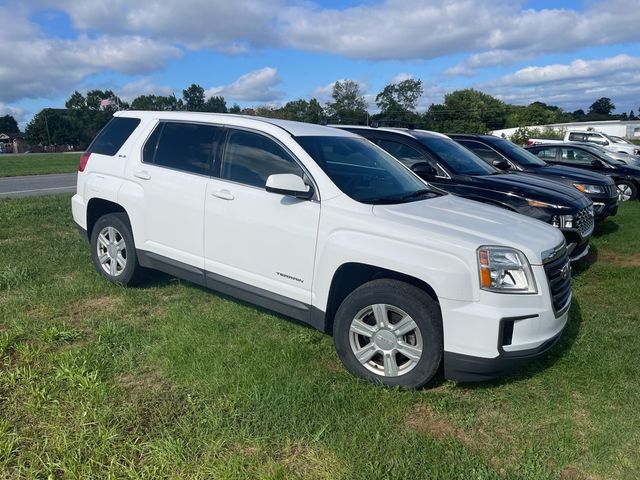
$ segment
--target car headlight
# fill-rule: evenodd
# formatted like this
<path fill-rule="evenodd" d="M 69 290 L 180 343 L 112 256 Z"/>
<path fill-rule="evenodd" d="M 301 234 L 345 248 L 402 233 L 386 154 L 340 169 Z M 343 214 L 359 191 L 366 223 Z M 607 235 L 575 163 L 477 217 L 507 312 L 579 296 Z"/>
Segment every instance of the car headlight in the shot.
<path fill-rule="evenodd" d="M 537 291 L 530 265 L 525 255 L 518 250 L 509 247 L 487 246 L 481 246 L 477 251 L 477 255 L 480 278 L 480 288 L 484 290 L 501 293 L 536 293 Z"/>
<path fill-rule="evenodd" d="M 604 188 L 600 186 L 596 185 L 583 184 L 573 183 L 574 187 L 580 191 L 580 192 L 588 194 L 599 194 L 604 193 Z"/>
<path fill-rule="evenodd" d="M 537 200 L 531 199 L 526 199 L 528 205 L 533 207 L 542 208 L 548 208 L 559 209 L 568 208 L 568 207 Z"/>
<path fill-rule="evenodd" d="M 557 228 L 573 228 L 574 219 L 574 215 L 556 215 L 552 217 L 551 225 Z"/>

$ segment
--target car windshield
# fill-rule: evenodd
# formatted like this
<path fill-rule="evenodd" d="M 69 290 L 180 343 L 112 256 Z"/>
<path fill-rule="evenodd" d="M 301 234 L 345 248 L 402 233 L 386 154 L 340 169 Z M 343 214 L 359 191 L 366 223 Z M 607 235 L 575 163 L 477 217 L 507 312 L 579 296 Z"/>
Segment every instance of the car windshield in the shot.
<path fill-rule="evenodd" d="M 498 173 L 500 171 L 489 165 L 471 151 L 451 139 L 428 135 L 423 135 L 417 132 L 414 132 L 415 137 L 454 174 L 463 175 L 488 175 Z"/>
<path fill-rule="evenodd" d="M 547 162 L 545 162 L 535 155 L 510 141 L 496 137 L 495 139 L 491 139 L 491 143 L 493 144 L 506 155 L 522 166 L 534 167 L 539 166 L 545 166 Z"/>
<path fill-rule="evenodd" d="M 390 155 L 364 138 L 345 136 L 300 136 L 295 139 L 321 168 L 341 191 L 358 202 L 370 204 L 390 204 L 410 202 L 440 195 Z"/>

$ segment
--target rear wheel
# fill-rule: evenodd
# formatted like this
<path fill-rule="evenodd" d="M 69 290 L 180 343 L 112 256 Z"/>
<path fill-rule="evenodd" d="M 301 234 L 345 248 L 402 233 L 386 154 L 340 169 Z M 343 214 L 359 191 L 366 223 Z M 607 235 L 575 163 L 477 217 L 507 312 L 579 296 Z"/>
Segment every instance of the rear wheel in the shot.
<path fill-rule="evenodd" d="M 616 184 L 618 191 L 620 201 L 622 202 L 630 200 L 636 200 L 638 193 L 637 188 L 632 182 L 624 180 L 619 180 Z"/>
<path fill-rule="evenodd" d="M 128 219 L 125 213 L 112 213 L 100 217 L 94 225 L 91 236 L 91 244 L 92 260 L 97 271 L 111 282 L 123 285 L 129 285 L 134 283 L 139 279 L 142 269 L 138 263 L 135 247 Z"/>
<path fill-rule="evenodd" d="M 353 291 L 341 304 L 336 314 L 334 329 L 334 343 L 339 356 L 348 371 L 357 376 L 375 382 L 407 388 L 420 388 L 434 376 L 441 362 L 443 351 L 442 319 L 438 304 L 424 291 L 416 287 L 397 280 L 374 280 Z"/>

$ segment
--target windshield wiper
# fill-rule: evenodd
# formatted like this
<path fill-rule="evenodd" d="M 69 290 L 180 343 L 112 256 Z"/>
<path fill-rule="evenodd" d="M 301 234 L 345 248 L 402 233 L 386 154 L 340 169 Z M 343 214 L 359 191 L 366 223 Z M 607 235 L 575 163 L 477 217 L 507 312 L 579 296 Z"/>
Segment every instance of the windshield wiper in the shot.
<path fill-rule="evenodd" d="M 364 203 L 375 204 L 389 204 L 402 203 L 412 199 L 424 196 L 434 197 L 439 195 L 438 193 L 432 190 L 426 189 L 422 189 L 403 195 L 380 197 L 370 199 L 362 200 Z"/>

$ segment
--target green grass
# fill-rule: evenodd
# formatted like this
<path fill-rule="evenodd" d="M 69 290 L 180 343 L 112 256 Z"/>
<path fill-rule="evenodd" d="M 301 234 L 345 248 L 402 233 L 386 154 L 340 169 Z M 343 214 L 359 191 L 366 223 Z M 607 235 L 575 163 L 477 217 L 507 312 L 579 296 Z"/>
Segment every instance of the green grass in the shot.
<path fill-rule="evenodd" d="M 135 289 L 111 286 L 91 268 L 87 243 L 78 236 L 70 217 L 68 196 L 0 201 L 0 478 L 168 478 L 520 479 L 636 479 L 640 477 L 640 376 L 639 361 L 640 205 L 627 204 L 595 234 L 590 263 L 575 270 L 575 299 L 567 331 L 549 356 L 509 378 L 491 383 L 466 386 L 438 379 L 425 391 L 403 391 L 372 386 L 347 375 L 338 361 L 330 337 L 276 315 L 164 276 Z"/>
<path fill-rule="evenodd" d="M 69 173 L 77 171 L 80 157 L 80 153 L 47 153 L 43 154 L 5 155 L 0 155 L 0 177 L 43 174 L 62 173 Z"/>

